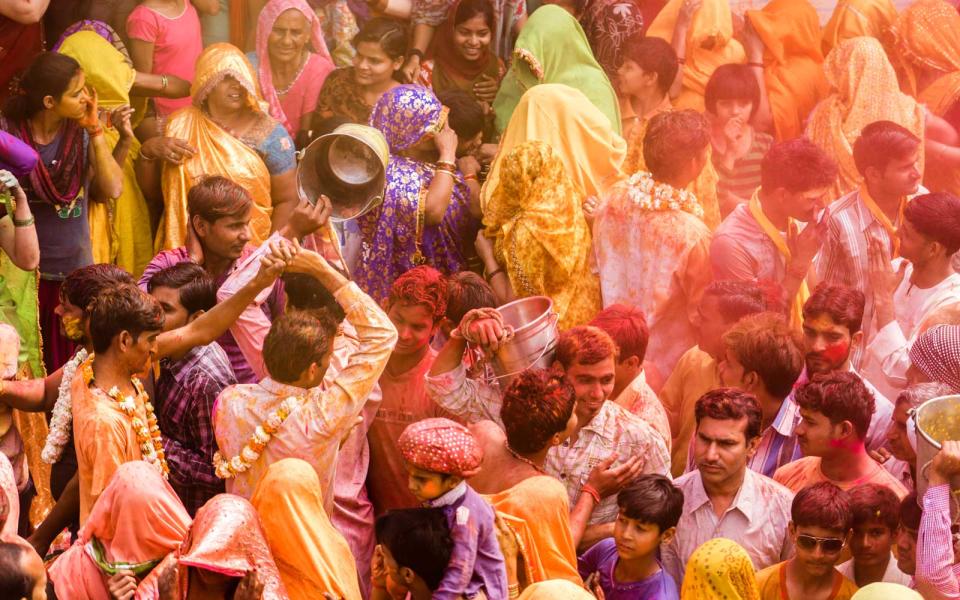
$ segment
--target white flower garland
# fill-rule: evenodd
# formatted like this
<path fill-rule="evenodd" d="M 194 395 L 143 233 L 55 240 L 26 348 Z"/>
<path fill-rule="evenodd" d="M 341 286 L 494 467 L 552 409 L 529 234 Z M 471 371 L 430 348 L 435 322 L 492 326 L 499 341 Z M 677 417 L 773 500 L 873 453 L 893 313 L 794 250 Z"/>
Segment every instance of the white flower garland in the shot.
<path fill-rule="evenodd" d="M 49 430 L 41 456 L 44 462 L 52 465 L 58 462 L 62 454 L 63 449 L 70 439 L 72 428 L 72 403 L 71 386 L 77 368 L 88 356 L 86 349 L 82 348 L 64 365 L 61 382 L 58 388 L 58 397 L 53 410 Z"/>
<path fill-rule="evenodd" d="M 628 187 L 627 195 L 630 200 L 645 210 L 653 211 L 681 210 L 702 219 L 704 213 L 703 209 L 695 195 L 685 190 L 679 190 L 668 184 L 655 181 L 650 173 L 641 171 L 636 173 L 627 180 Z"/>
<path fill-rule="evenodd" d="M 213 464 L 215 468 L 216 476 L 222 479 L 229 479 L 250 469 L 259 458 L 263 450 L 272 437 L 279 429 L 287 418 L 301 403 L 300 399 L 293 397 L 288 397 L 273 411 L 268 415 L 263 424 L 257 426 L 247 442 L 241 450 L 240 454 L 227 460 L 217 451 L 214 456 Z"/>

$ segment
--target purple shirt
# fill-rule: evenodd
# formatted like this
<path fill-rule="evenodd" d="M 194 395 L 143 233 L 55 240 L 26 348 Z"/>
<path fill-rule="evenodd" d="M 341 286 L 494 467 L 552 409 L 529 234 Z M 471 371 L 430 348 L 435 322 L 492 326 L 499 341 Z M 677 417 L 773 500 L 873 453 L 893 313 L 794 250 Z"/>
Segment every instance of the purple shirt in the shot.
<path fill-rule="evenodd" d="M 440 584 L 432 595 L 432 600 L 458 600 L 463 596 L 469 599 L 475 597 L 482 589 L 489 600 L 505 600 L 508 596 L 506 571 L 503 558 L 496 535 L 494 512 L 490 504 L 465 482 L 461 482 L 458 486 L 438 498 L 426 503 L 425 506 L 441 509 L 447 519 L 453 543 L 451 558 Z"/>
<path fill-rule="evenodd" d="M 238 382 L 246 384 L 257 383 L 260 379 L 249 364 L 231 332 L 227 330 L 217 341 L 228 357 Z M 180 263 L 190 261 L 189 254 L 185 246 L 174 249 L 163 251 L 156 255 L 146 267 L 138 283 L 142 290 L 147 291 L 149 282 L 157 272 Z M 282 280 L 278 279 L 274 284 L 273 288 L 267 300 L 261 307 L 265 314 L 270 319 L 283 313 L 285 302 Z M 233 271 L 235 267 L 247 254 L 256 250 L 258 246 L 248 245 L 245 249 L 243 255 L 219 276 L 215 282 L 218 288 L 222 285 Z"/>
<path fill-rule="evenodd" d="M 671 576 L 661 567 L 657 573 L 643 580 L 634 582 L 616 582 L 614 575 L 614 570 L 618 561 L 618 554 L 614 538 L 606 538 L 593 546 L 578 559 L 578 570 L 584 580 L 595 572 L 599 573 L 599 582 L 607 600 L 678 600 L 679 596 L 676 584 Z"/>

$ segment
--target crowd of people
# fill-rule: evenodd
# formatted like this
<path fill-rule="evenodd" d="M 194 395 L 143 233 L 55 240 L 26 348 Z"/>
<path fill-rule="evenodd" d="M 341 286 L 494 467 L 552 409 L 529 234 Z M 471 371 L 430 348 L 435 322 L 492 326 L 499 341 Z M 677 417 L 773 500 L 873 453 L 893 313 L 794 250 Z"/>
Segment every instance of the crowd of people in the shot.
<path fill-rule="evenodd" d="M 960 378 L 960 8 L 954 0 L 839 0 L 825 25 L 809 0 L 13 0 L 0 2 L 0 596 L 15 600 L 449 600 L 788 600 L 960 599 Z M 297 178 L 313 141 L 337 132 L 365 141 L 384 178 L 366 212 L 340 219 L 347 183 L 328 181 L 323 195 Z"/>

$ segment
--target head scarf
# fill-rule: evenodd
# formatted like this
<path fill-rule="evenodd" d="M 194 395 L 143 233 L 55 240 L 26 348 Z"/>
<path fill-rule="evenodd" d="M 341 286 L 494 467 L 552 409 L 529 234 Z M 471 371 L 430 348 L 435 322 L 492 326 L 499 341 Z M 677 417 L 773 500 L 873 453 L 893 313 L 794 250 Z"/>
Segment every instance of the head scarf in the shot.
<path fill-rule="evenodd" d="M 637 0 L 589 0 L 579 20 L 596 58 L 611 82 L 617 81 L 617 71 L 622 63 L 622 49 L 630 39 L 643 36 L 644 22 L 642 11 Z"/>
<path fill-rule="evenodd" d="M 65 600 L 105 600 L 109 597 L 104 584 L 104 569 L 120 568 L 119 563 L 140 565 L 160 560 L 180 546 L 190 528 L 190 517 L 169 484 L 154 467 L 142 460 L 121 464 L 96 502 L 74 545 L 54 562 L 49 571 L 58 598 Z"/>
<path fill-rule="evenodd" d="M 580 90 L 606 118 L 611 129 L 619 134 L 621 125 L 618 100 L 611 83 L 595 58 L 581 26 L 571 14 L 557 5 L 544 5 L 537 9 L 528 19 L 516 41 L 513 61 L 510 69 L 504 78 L 493 105 L 496 116 L 497 129 L 501 131 L 505 129 L 525 92 L 535 86 L 548 83 L 564 84 Z"/>
<path fill-rule="evenodd" d="M 734 541 L 724 538 L 713 538 L 696 549 L 690 557 L 686 565 L 680 600 L 760 600 L 760 596 L 753 565 L 749 556 L 743 548 Z"/>
<path fill-rule="evenodd" d="M 199 509 L 187 539 L 179 550 L 179 584 L 180 598 L 187 598 L 189 578 L 189 567 L 204 569 L 240 579 L 255 568 L 264 587 L 262 600 L 279 600 L 288 598 L 260 524 L 256 510 L 246 499 L 230 494 L 218 494 Z"/>
<path fill-rule="evenodd" d="M 373 108 L 369 124 L 383 133 L 392 154 L 397 154 L 412 147 L 425 138 L 440 132 L 446 124 L 448 110 L 442 105 L 430 89 L 416 85 L 400 85 L 384 93 Z"/>
<path fill-rule="evenodd" d="M 913 365 L 924 373 L 931 381 L 944 383 L 950 386 L 955 392 L 960 393 L 960 325 L 936 325 L 919 335 L 910 349 L 909 356 Z"/>
<path fill-rule="evenodd" d="M 477 61 L 471 61 L 464 58 L 457 49 L 454 40 L 456 14 L 460 5 L 460 0 L 456 0 L 451 6 L 446 18 L 436 31 L 431 48 L 435 66 L 432 77 L 432 87 L 437 92 L 452 89 L 459 89 L 472 93 L 473 84 L 481 75 L 487 75 L 495 79 L 499 77 L 500 69 L 500 61 L 494 50 L 494 39 Z M 490 23 L 491 33 L 496 30 L 496 23 Z"/>
<path fill-rule="evenodd" d="M 856 37 L 867 36 L 876 38 L 886 45 L 889 40 L 889 29 L 898 17 L 897 9 L 892 0 L 845 0 L 837 3 L 830 19 L 823 29 L 822 40 L 821 44 L 823 53 L 827 54 L 845 40 Z"/>
<path fill-rule="evenodd" d="M 885 582 L 876 582 L 867 585 L 861 588 L 852 596 L 852 600 L 924 600 L 919 592 L 898 584 Z"/>
<path fill-rule="evenodd" d="M 904 10 L 890 29 L 896 54 L 906 62 L 905 77 L 908 91 L 915 94 L 920 91 L 917 87 L 916 74 L 912 66 L 920 66 L 948 73 L 960 70 L 960 15 L 954 7 L 942 0 L 917 0 Z"/>
<path fill-rule="evenodd" d="M 856 37 L 844 41 L 828 55 L 824 65 L 825 74 L 832 89 L 831 94 L 817 105 L 810 117 L 807 128 L 807 136 L 839 161 L 840 176 L 832 197 L 836 198 L 856 188 L 863 179 L 854 163 L 852 151 L 854 143 L 865 126 L 879 120 L 888 120 L 903 126 L 920 139 L 924 138 L 924 109 L 915 99 L 901 92 L 895 71 L 879 41 L 870 37 Z M 920 171 L 923 171 L 922 143 Z"/>
<path fill-rule="evenodd" d="M 234 77 L 247 92 L 246 99 L 248 107 L 258 112 L 268 113 L 269 107 L 263 100 L 255 71 L 246 56 L 235 46 L 225 43 L 216 43 L 207 47 L 197 59 L 194 81 L 191 86 L 191 94 L 193 105 L 202 108 L 211 90 L 226 77 Z"/>
<path fill-rule="evenodd" d="M 298 10 L 306 19 L 311 29 L 310 46 L 314 54 L 318 55 L 323 65 L 318 71 L 310 73 L 309 76 L 325 78 L 327 74 L 335 68 L 323 37 L 322 22 L 315 12 L 305 0 L 270 0 L 261 10 L 258 21 L 256 35 L 256 53 L 259 58 L 258 73 L 265 100 L 269 107 L 269 114 L 282 123 L 290 130 L 289 120 L 280 104 L 280 100 L 272 80 L 272 72 L 269 59 L 268 40 L 275 23 L 281 14 L 290 9 Z"/>
<path fill-rule="evenodd" d="M 594 600 L 594 596 L 581 586 L 567 580 L 556 579 L 535 583 L 524 589 L 518 600 Z"/>
<path fill-rule="evenodd" d="M 421 469 L 432 472 L 455 475 L 465 478 L 472 476 L 479 472 L 483 457 L 483 451 L 472 434 L 465 426 L 445 418 L 431 418 L 416 422 L 406 427 L 398 441 L 398 447 L 404 460 Z"/>
<path fill-rule="evenodd" d="M 259 514 L 264 533 L 272 551 L 282 580 L 291 600 L 309 600 L 321 598 L 325 591 L 345 600 L 359 600 L 360 596 L 356 564 L 346 540 L 333 526 L 324 510 L 319 479 L 315 470 L 303 460 L 288 457 L 273 464 L 267 470 L 252 497 L 252 503 Z"/>
<path fill-rule="evenodd" d="M 626 151 L 626 144 L 604 116 L 580 90 L 559 84 L 542 84 L 534 87 L 524 94 L 512 115 L 509 123 L 501 138 L 500 149 L 482 190 L 484 212 L 492 194 L 499 184 L 501 166 L 505 157 L 514 147 L 531 140 L 543 141 L 563 159 L 566 172 L 583 198 L 600 195 L 624 176 L 621 170 Z"/>

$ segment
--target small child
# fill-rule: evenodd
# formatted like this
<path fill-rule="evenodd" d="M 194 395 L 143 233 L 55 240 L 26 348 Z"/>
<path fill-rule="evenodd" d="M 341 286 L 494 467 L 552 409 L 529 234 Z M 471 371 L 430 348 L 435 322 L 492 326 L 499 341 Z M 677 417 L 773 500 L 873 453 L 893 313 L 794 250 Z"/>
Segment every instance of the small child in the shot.
<path fill-rule="evenodd" d="M 430 418 L 408 425 L 397 442 L 409 473 L 408 489 L 426 507 L 442 509 L 448 521 L 454 546 L 450 562 L 439 585 L 433 593 L 433 600 L 472 598 L 483 592 L 488 600 L 502 600 L 508 597 L 506 570 L 496 533 L 494 510 L 464 479 L 478 473 L 483 457 L 483 451 L 467 428 L 448 419 Z"/>
<path fill-rule="evenodd" d="M 900 570 L 891 552 L 891 548 L 896 541 L 900 510 L 900 502 L 896 494 L 885 486 L 874 484 L 863 484 L 849 490 L 848 495 L 853 519 L 852 523 L 853 533 L 850 544 L 853 557 L 837 567 L 838 571 L 861 587 L 876 582 L 896 583 L 909 586 L 911 577 Z"/>
<path fill-rule="evenodd" d="M 597 543 L 579 558 L 578 571 L 585 580 L 600 587 L 606 600 L 629 600 L 640 598 L 651 600 L 677 600 L 679 596 L 675 581 L 662 567 L 657 557 L 661 545 L 669 543 L 676 533 L 676 527 L 682 513 L 684 500 L 683 492 L 664 476 L 655 474 L 644 474 L 617 495 L 619 513 L 615 525 L 614 536 Z"/>
<path fill-rule="evenodd" d="M 847 494 L 831 483 L 821 482 L 802 488 L 796 495 L 792 504 L 789 532 L 796 549 L 795 556 L 781 563 L 765 568 L 756 575 L 762 600 L 786 600 L 790 598 L 802 598 L 806 600 L 849 600 L 857 590 L 857 586 L 834 568 L 849 540 L 853 519 Z"/>

